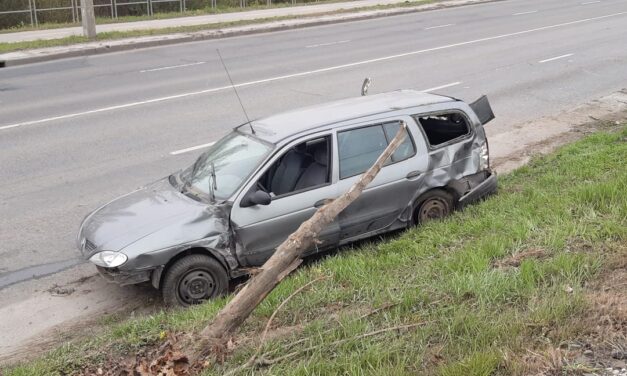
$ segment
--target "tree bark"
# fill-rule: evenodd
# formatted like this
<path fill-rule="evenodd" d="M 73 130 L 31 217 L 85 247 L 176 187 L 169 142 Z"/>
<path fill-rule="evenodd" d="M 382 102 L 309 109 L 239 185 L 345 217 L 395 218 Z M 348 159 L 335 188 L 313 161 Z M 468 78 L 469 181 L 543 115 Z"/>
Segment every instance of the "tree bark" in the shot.
<path fill-rule="evenodd" d="M 212 323 L 202 330 L 201 337 L 204 347 L 209 343 L 224 343 L 273 289 L 291 272 L 302 262 L 301 255 L 313 246 L 319 233 L 328 225 L 348 206 L 359 197 L 364 189 L 376 176 L 382 167 L 406 137 L 406 124 L 402 121 L 399 130 L 394 138 L 370 169 L 366 171 L 356 183 L 345 194 L 321 207 L 310 219 L 306 221 L 279 246 L 276 251 L 245 286 L 216 316 Z M 207 354 L 208 349 L 199 349 Z"/>

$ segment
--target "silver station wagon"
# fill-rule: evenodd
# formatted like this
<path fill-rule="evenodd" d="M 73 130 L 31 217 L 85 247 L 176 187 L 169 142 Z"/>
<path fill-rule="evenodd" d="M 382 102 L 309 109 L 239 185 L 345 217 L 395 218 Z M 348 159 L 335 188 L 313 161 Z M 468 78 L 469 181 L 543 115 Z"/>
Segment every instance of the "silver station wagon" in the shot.
<path fill-rule="evenodd" d="M 445 216 L 453 210 L 495 192 L 498 178 L 490 170 L 488 144 L 483 126 L 494 117 L 486 96 L 470 105 L 453 98 L 410 90 L 392 92 L 343 100 L 282 113 L 239 126 L 212 146 L 189 167 L 110 202 L 89 214 L 79 228 L 78 246 L 84 257 L 93 263 L 106 279 L 124 285 L 150 281 L 155 288 L 161 289 L 166 304 L 186 306 L 224 294 L 228 289 L 230 279 L 246 274 L 248 268 L 262 265 L 282 242 L 329 199 L 337 198 L 349 189 L 380 155 L 397 132 L 402 121 L 407 124 L 408 136 L 360 197 L 347 208 L 319 236 L 320 243 L 307 253 L 312 254 L 350 242 Z"/>

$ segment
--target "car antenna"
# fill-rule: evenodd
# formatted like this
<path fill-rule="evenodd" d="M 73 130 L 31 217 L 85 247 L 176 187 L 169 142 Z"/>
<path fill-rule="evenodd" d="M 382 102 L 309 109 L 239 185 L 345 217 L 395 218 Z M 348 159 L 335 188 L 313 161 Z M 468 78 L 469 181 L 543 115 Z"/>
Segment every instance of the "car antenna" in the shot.
<path fill-rule="evenodd" d="M 257 134 L 256 133 L 249 118 L 241 99 L 235 86 L 225 63 L 224 62 L 220 52 L 219 49 L 216 49 L 217 53 L 224 68 L 229 79 L 231 86 L 233 89 L 236 95 L 240 105 L 243 111 L 247 121 L 253 134 Z"/>

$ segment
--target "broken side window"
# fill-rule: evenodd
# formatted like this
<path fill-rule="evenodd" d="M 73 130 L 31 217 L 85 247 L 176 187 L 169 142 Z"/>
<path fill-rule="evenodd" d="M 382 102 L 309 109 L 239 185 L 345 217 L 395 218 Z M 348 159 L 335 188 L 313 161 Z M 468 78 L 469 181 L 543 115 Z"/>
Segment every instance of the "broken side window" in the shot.
<path fill-rule="evenodd" d="M 462 114 L 456 113 L 446 113 L 442 114 L 421 116 L 414 116 L 415 120 L 420 124 L 431 146 L 439 146 L 456 139 L 464 137 L 470 133 L 470 128 L 466 119 Z"/>

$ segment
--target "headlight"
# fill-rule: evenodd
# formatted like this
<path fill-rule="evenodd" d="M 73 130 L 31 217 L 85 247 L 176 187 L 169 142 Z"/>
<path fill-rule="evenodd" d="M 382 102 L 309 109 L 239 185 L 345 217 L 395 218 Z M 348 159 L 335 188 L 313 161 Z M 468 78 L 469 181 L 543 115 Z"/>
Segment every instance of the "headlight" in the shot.
<path fill-rule="evenodd" d="M 120 252 L 108 251 L 103 251 L 93 255 L 90 259 L 91 262 L 98 266 L 111 268 L 120 266 L 125 263 L 128 259 L 126 255 Z"/>

